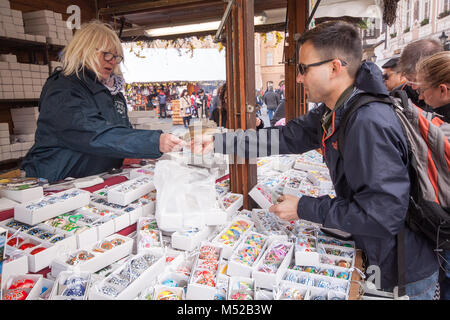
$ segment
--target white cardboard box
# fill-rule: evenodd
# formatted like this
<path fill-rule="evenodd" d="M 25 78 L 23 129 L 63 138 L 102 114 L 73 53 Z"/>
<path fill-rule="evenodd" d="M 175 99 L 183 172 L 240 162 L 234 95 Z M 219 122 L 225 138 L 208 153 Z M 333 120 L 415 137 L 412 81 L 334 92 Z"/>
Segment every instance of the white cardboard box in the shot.
<path fill-rule="evenodd" d="M 248 217 L 243 215 L 239 215 L 234 217 L 232 221 L 228 224 L 228 226 L 221 231 L 212 241 L 213 244 L 220 245 L 222 246 L 222 257 L 228 260 L 232 254 L 234 249 L 238 247 L 240 243 L 246 236 L 250 232 L 254 225 L 253 221 L 247 218 Z M 240 228 L 245 231 L 239 234 L 239 238 L 235 240 L 235 241 L 232 245 L 224 243 L 222 237 L 228 239 L 230 235 L 227 234 L 227 230 L 231 232 L 230 227 L 239 222 L 243 222 L 248 224 L 247 229 Z"/>
<path fill-rule="evenodd" d="M 28 295 L 25 300 L 37 300 L 39 296 L 40 292 L 40 287 L 41 289 L 40 282 L 42 281 L 43 277 L 42 275 L 26 274 L 15 274 L 10 277 L 5 281 L 7 282 L 5 286 L 5 288 L 9 288 L 16 280 L 25 279 L 30 279 L 34 281 L 34 285 L 32 289 L 28 291 Z"/>
<path fill-rule="evenodd" d="M 171 238 L 171 242 L 172 248 L 180 250 L 191 251 L 198 247 L 202 241 L 206 241 L 208 237 L 213 231 L 214 227 L 209 227 L 207 226 L 201 229 L 195 228 L 191 230 L 188 230 L 184 232 L 178 231 L 172 233 Z"/>
<path fill-rule="evenodd" d="M 2 290 L 5 290 L 8 278 L 11 276 L 16 275 L 25 274 L 29 272 L 28 267 L 28 259 L 26 255 L 21 252 L 21 250 L 15 250 L 11 250 L 11 247 L 6 247 L 6 255 L 13 254 L 13 251 L 19 251 L 21 255 L 11 261 L 7 260 L 3 262 L 3 266 L 1 275 L 2 279 Z"/>
<path fill-rule="evenodd" d="M 216 286 L 213 287 L 196 283 L 195 282 L 195 273 L 197 265 L 199 260 L 199 256 L 198 255 L 193 268 L 192 269 L 187 289 L 186 298 L 188 300 L 213 300 L 216 293 Z M 222 264 L 222 247 L 207 242 L 203 242 L 200 247 L 205 246 L 211 246 L 216 248 L 220 253 L 218 260 L 218 265 Z M 217 269 L 216 274 L 215 282 L 217 282 L 217 279 L 219 271 Z"/>
<path fill-rule="evenodd" d="M 253 265 L 256 264 L 264 252 L 268 244 L 267 242 L 268 238 L 267 236 L 259 233 L 253 232 L 249 232 L 233 253 L 229 260 L 228 264 L 227 273 L 230 276 L 234 276 L 251 277 L 253 269 Z M 249 245 L 245 243 L 246 239 L 252 235 L 256 235 L 260 236 L 264 239 L 264 243 L 256 257 L 254 262 L 248 265 L 241 263 L 238 259 L 238 255 L 240 251 Z"/>
<path fill-rule="evenodd" d="M 66 271 L 60 273 L 56 279 L 52 288 L 50 296 L 50 300 L 87 300 L 89 294 L 89 290 L 91 286 L 91 274 L 87 272 L 82 272 L 76 271 L 74 272 L 70 271 Z M 76 296 L 66 296 L 62 295 L 64 292 L 64 283 L 73 276 L 74 277 L 80 277 L 86 280 L 85 287 L 84 295 L 80 297 Z"/>
<path fill-rule="evenodd" d="M 279 283 L 285 271 L 288 267 L 292 257 L 294 245 L 292 243 L 284 241 L 274 241 L 267 248 L 264 253 L 261 257 L 258 262 L 254 267 L 251 277 L 255 279 L 255 285 L 258 287 L 267 289 L 272 290 L 275 285 Z M 290 246 L 289 250 L 287 254 L 284 258 L 277 270 L 276 273 L 269 273 L 263 272 L 258 270 L 259 268 L 264 262 L 265 255 L 269 252 L 274 245 L 280 244 L 281 243 Z"/>
<path fill-rule="evenodd" d="M 43 188 L 39 186 L 40 187 L 36 187 L 22 190 L 13 190 L 1 189 L 0 192 L 0 196 L 16 201 L 22 203 L 27 202 L 38 199 L 43 197 Z"/>
<path fill-rule="evenodd" d="M 51 270 L 52 276 L 57 277 L 61 271 L 77 270 L 85 272 L 94 273 L 111 264 L 131 254 L 134 239 L 117 234 L 113 234 L 102 241 L 90 245 L 90 246 L 58 256 L 51 264 Z M 75 265 L 71 265 L 66 263 L 70 256 L 76 255 L 78 253 L 83 250 L 86 250 L 94 255 L 94 258 L 79 263 Z M 94 250 L 95 248 L 105 241 L 110 241 L 117 238 L 121 239 L 125 241 L 123 244 L 116 246 L 109 250 L 105 250 L 104 252 L 99 252 Z"/>
<path fill-rule="evenodd" d="M 64 213 L 69 212 L 89 204 L 90 194 L 88 191 L 73 188 L 63 192 L 41 198 L 42 199 L 24 203 L 14 208 L 14 218 L 19 221 L 28 224 L 33 225 L 57 216 Z M 56 199 L 56 202 L 52 202 L 52 199 Z"/>
<path fill-rule="evenodd" d="M 269 209 L 275 202 L 273 198 L 272 192 L 267 188 L 262 185 L 255 185 L 249 193 L 249 197 L 250 195 L 254 201 L 263 209 Z"/>
<path fill-rule="evenodd" d="M 165 261 L 165 255 L 162 255 L 160 251 L 156 250 L 156 251 L 150 249 L 145 252 L 131 257 L 121 267 L 117 269 L 110 275 L 104 279 L 94 284 L 90 291 L 89 300 L 111 300 L 115 299 L 120 300 L 130 300 L 136 298 L 140 292 L 151 285 L 154 281 L 164 270 L 166 264 Z M 158 257 L 158 260 L 148 268 L 143 271 L 137 279 L 132 282 L 122 291 L 115 297 L 106 295 L 100 291 L 101 286 L 107 284 L 108 280 L 121 272 L 121 271 L 128 266 L 126 265 L 131 259 L 135 259 L 143 256 L 148 253 Z"/>
<path fill-rule="evenodd" d="M 108 202 L 109 202 L 125 206 L 154 190 L 155 188 L 152 177 L 144 176 L 133 179 L 127 181 L 113 187 L 108 190 Z"/>
<path fill-rule="evenodd" d="M 140 168 L 136 168 L 131 170 L 130 173 L 130 179 L 134 179 L 143 175 L 150 176 L 154 176 L 154 170 L 155 166 L 151 164 L 152 165 L 147 165 Z"/>

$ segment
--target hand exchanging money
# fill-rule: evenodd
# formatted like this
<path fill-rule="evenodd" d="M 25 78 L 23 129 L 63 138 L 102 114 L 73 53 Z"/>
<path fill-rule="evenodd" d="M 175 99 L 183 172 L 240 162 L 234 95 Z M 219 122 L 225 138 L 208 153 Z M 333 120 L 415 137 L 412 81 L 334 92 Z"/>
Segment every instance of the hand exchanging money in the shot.
<path fill-rule="evenodd" d="M 300 198 L 295 196 L 289 195 L 283 195 L 277 199 L 279 203 L 270 207 L 268 211 L 272 212 L 280 218 L 287 221 L 291 221 L 299 219 L 297 211 L 298 203 Z"/>
<path fill-rule="evenodd" d="M 160 141 L 159 148 L 161 153 L 166 153 L 176 151 L 180 151 L 184 144 L 184 141 L 180 139 L 174 135 L 170 134 L 164 133 L 160 135 Z"/>
<path fill-rule="evenodd" d="M 214 140 L 213 135 L 208 134 L 205 134 L 201 135 L 195 136 L 193 140 L 191 140 L 191 152 L 195 154 L 205 154 L 210 153 L 214 151 Z"/>

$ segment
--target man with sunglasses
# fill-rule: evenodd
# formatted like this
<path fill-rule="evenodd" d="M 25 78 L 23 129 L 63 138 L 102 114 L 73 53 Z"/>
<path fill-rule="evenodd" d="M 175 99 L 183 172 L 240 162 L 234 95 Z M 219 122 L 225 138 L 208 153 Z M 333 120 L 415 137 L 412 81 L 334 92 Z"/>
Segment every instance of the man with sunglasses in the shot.
<path fill-rule="evenodd" d="M 397 57 L 392 58 L 383 65 L 382 68 L 384 70 L 383 75 L 383 79 L 387 89 L 390 91 L 401 90 L 406 84 L 407 80 L 402 73 L 399 68 L 398 64 L 399 58 Z"/>
<path fill-rule="evenodd" d="M 412 299 L 433 299 L 436 287 L 438 264 L 431 246 L 424 237 L 405 227 L 405 218 L 409 203 L 410 182 L 408 172 L 408 145 L 401 126 L 392 107 L 381 102 L 368 102 L 349 116 L 344 135 L 346 142 L 344 146 L 337 145 L 341 121 L 355 102 L 362 98 L 362 93 L 384 97 L 388 96 L 379 68 L 371 62 L 362 62 L 362 43 L 359 30 L 351 24 L 336 21 L 322 23 L 304 33 L 299 40 L 299 60 L 297 82 L 303 84 L 308 100 L 320 105 L 304 115 L 288 122 L 286 126 L 263 129 L 253 134 L 258 139 L 251 139 L 251 135 L 244 132 L 217 134 L 213 137 L 203 137 L 203 141 L 192 145 L 193 152 L 213 150 L 222 153 L 243 153 L 248 157 L 252 148 L 257 150 L 257 156 L 276 154 L 299 154 L 315 149 L 321 148 L 332 179 L 337 196 L 333 199 L 328 196 L 316 197 L 304 196 L 300 198 L 288 195 L 280 196 L 279 203 L 268 209 L 286 221 L 302 219 L 321 224 L 325 227 L 342 230 L 351 234 L 357 246 L 365 252 L 368 264 L 379 268 L 380 289 L 392 292 L 398 283 L 397 252 L 396 235 L 404 229 L 406 276 L 406 294 Z M 274 147 L 272 141 L 276 141 L 278 145 Z"/>

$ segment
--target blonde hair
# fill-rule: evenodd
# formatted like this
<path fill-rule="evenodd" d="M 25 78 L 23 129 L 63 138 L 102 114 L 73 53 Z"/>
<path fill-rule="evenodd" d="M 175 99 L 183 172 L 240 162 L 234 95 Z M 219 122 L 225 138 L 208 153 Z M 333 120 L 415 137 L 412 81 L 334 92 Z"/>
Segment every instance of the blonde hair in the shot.
<path fill-rule="evenodd" d="M 95 20 L 82 26 L 81 29 L 77 30 L 71 42 L 64 48 L 62 62 L 64 75 L 68 76 L 74 73 L 79 77 L 79 72 L 86 67 L 95 73 L 98 79 L 100 78 L 100 63 L 97 51 L 111 52 L 117 55 L 123 56 L 123 49 L 119 38 L 114 30 L 109 25 Z M 113 72 L 116 74 L 121 75 L 120 65 L 116 64 Z"/>
<path fill-rule="evenodd" d="M 450 51 L 444 51 L 435 54 L 420 61 L 417 65 L 417 73 L 422 79 L 424 83 L 420 85 L 425 85 L 434 88 L 438 87 L 441 84 L 450 84 Z"/>

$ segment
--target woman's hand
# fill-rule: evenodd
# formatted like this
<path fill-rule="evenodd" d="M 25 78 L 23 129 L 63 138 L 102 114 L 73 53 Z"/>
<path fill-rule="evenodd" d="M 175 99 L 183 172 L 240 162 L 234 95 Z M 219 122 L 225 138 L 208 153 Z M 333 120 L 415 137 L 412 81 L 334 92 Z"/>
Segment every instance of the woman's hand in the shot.
<path fill-rule="evenodd" d="M 165 153 L 169 152 L 178 151 L 183 147 L 184 143 L 184 141 L 175 136 L 171 134 L 164 133 L 160 135 L 160 138 L 159 149 L 161 153 Z"/>

